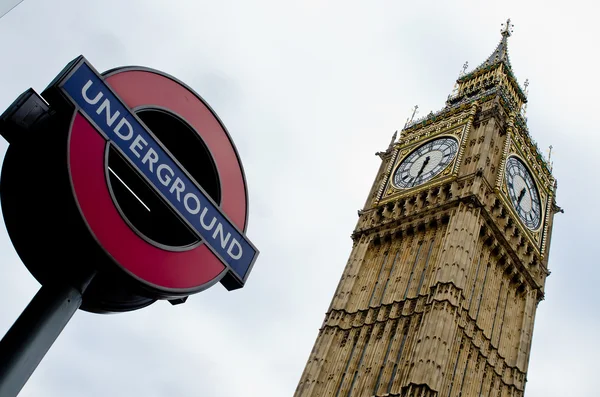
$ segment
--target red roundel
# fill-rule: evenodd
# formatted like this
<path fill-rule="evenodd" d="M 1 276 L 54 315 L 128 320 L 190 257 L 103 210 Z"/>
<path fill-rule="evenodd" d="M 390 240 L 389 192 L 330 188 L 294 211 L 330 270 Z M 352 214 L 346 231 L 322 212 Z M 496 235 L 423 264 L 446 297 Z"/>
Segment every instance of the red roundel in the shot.
<path fill-rule="evenodd" d="M 84 116 L 77 113 L 71 127 L 69 142 L 69 166 L 73 189 L 81 212 L 90 230 L 97 241 L 122 269 L 147 286 L 161 291 L 178 293 L 199 291 L 220 280 L 225 274 L 226 268 L 204 243 L 197 244 L 188 249 L 173 249 L 152 243 L 132 229 L 117 207 L 110 189 L 108 163 L 108 142 Z M 179 117 L 197 133 L 211 154 L 220 182 L 220 205 L 222 210 L 239 230 L 245 231 L 247 218 L 247 192 L 241 162 L 232 141 L 223 125 L 204 101 L 190 89 L 176 79 L 157 71 L 139 68 L 125 68 L 111 71 L 105 75 L 105 81 L 130 109 L 149 108 L 161 109 Z"/>

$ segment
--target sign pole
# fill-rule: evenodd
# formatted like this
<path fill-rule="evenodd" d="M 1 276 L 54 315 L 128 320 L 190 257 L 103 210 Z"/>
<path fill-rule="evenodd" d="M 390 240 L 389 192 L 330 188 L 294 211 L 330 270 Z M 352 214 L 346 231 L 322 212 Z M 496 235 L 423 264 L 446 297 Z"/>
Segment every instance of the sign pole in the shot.
<path fill-rule="evenodd" d="M 92 274 L 80 288 L 64 285 L 65 286 L 43 285 L 0 342 L 0 397 L 13 397 L 17 395 L 73 315 L 82 304 L 82 294 L 93 277 Z"/>

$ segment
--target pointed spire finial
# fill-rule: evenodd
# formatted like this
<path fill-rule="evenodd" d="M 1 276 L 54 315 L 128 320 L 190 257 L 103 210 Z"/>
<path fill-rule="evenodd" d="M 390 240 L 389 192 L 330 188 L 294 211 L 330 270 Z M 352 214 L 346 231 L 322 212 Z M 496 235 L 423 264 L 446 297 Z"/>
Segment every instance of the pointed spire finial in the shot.
<path fill-rule="evenodd" d="M 501 33 L 502 37 L 493 53 L 481 64 L 470 73 L 474 73 L 480 69 L 485 68 L 491 65 L 494 65 L 500 62 L 504 62 L 509 69 L 511 69 L 510 61 L 508 55 L 508 37 L 511 36 L 514 26 L 509 18 L 506 22 L 502 24 Z"/>
<path fill-rule="evenodd" d="M 463 65 L 461 71 L 459 73 L 459 77 L 463 76 L 465 74 L 468 67 L 468 61 L 466 61 Z"/>
<path fill-rule="evenodd" d="M 412 113 L 410 121 L 411 121 L 415 118 L 414 117 L 418 111 L 419 106 L 417 105 L 415 105 L 413 109 L 413 113 Z"/>
<path fill-rule="evenodd" d="M 396 141 L 397 137 L 398 131 L 396 130 L 393 135 L 390 143 L 388 147 L 388 150 L 391 149 Z"/>
<path fill-rule="evenodd" d="M 528 94 L 529 79 L 527 78 L 524 83 L 524 93 L 526 97 Z"/>
<path fill-rule="evenodd" d="M 412 110 L 413 112 L 410 118 L 407 118 L 406 122 L 405 123 L 404 128 L 405 128 L 413 121 L 414 117 L 418 112 L 418 105 L 415 105 L 413 109 Z"/>
<path fill-rule="evenodd" d="M 511 22 L 510 18 L 509 17 L 506 22 L 502 24 L 503 28 L 501 31 L 502 36 L 509 37 L 510 37 L 513 31 L 514 26 Z"/>

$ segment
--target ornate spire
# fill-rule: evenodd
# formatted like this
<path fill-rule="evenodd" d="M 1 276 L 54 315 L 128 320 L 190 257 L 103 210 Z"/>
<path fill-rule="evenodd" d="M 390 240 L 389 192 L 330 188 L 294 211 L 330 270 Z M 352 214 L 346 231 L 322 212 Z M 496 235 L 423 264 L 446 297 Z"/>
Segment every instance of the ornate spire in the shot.
<path fill-rule="evenodd" d="M 509 68 L 511 68 L 511 66 L 508 53 L 507 40 L 512 34 L 513 28 L 514 26 L 509 18 L 506 22 L 502 24 L 501 35 L 501 39 L 493 53 L 479 66 L 475 70 L 504 61 Z"/>
<path fill-rule="evenodd" d="M 526 93 L 517 81 L 513 73 L 508 51 L 508 38 L 512 35 L 514 26 L 509 18 L 506 22 L 502 24 L 500 41 L 493 52 L 485 61 L 468 73 L 459 75 L 457 82 L 459 84 L 466 82 L 473 77 L 485 72 L 501 64 L 505 66 L 504 71 L 515 86 L 518 95 L 522 102 L 527 102 Z"/>

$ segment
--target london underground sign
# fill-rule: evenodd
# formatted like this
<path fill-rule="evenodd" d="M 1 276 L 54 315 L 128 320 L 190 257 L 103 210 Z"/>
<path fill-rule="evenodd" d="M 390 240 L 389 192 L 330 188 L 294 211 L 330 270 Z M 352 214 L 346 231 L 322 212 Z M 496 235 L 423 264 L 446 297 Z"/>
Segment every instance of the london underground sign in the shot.
<path fill-rule="evenodd" d="M 43 286 L 21 318 L 35 312 L 48 321 L 36 322 L 40 340 L 49 337 L 43 332 L 57 334 L 77 308 L 95 312 L 117 312 L 139 309 L 159 299 L 166 299 L 175 304 L 219 281 L 230 290 L 244 286 L 259 252 L 246 236 L 248 205 L 246 181 L 237 151 L 223 124 L 202 98 L 181 82 L 159 71 L 137 67 L 120 68 L 99 74 L 83 56 L 68 64 L 40 96 L 30 89 L 18 98 L 0 117 L 0 132 L 10 143 L 2 169 L 0 196 L 6 226 L 14 246 L 24 263 Z M 0 343 L 0 357 L 15 357 L 0 364 L 0 394 L 21 390 L 23 373 L 34 369 L 39 361 L 20 359 L 26 349 L 42 350 L 19 337 L 30 324 L 19 324 L 20 318 Z M 67 314 L 57 314 L 67 306 Z M 53 342 L 52 338 L 39 359 Z"/>
<path fill-rule="evenodd" d="M 168 151 L 127 107 L 85 60 L 81 59 L 57 84 L 78 108 L 71 132 L 71 161 L 92 162 L 78 169 L 71 167 L 75 194 L 82 190 L 79 202 L 85 217 L 92 230 L 110 252 L 115 245 L 113 257 L 119 255 L 119 245 L 125 244 L 127 253 L 115 258 L 122 266 L 138 277 L 152 284 L 172 289 L 196 288 L 213 279 L 223 270 L 213 265 L 213 272 L 204 272 L 208 261 L 213 262 L 212 255 L 216 256 L 240 284 L 244 282 L 257 255 L 257 250 L 238 228 Z M 181 220 L 203 240 L 207 247 L 199 246 L 185 254 L 178 251 L 169 251 L 147 244 L 137 244 L 114 232 L 120 226 L 105 223 L 114 220 L 106 216 L 106 212 L 97 210 L 98 178 L 94 178 L 94 170 L 106 167 L 104 150 L 106 144 L 113 145 L 159 195 L 166 201 Z M 224 152 L 217 167 L 241 169 L 234 151 L 222 129 L 217 129 L 216 133 L 222 132 L 221 144 L 226 147 L 215 148 L 213 153 Z M 148 85 L 161 89 L 177 89 L 180 85 L 172 79 L 159 74 L 139 70 Z M 88 121 L 105 142 L 97 151 L 97 158 L 78 158 L 89 155 L 89 147 L 102 142 L 85 135 L 90 132 Z M 238 178 L 238 186 L 221 188 L 233 190 L 222 195 L 237 195 L 238 207 L 246 205 L 242 178 Z M 170 112 L 188 111 L 175 104 L 161 103 Z M 175 266 L 183 257 L 189 257 L 191 269 Z M 196 131 L 201 134 L 207 130 L 199 124 Z M 234 217 L 246 208 L 235 208 Z M 170 99 L 170 93 L 162 91 L 166 101 Z M 144 266 L 139 268 L 140 258 L 144 258 Z M 165 254 L 157 256 L 157 250 L 164 250 Z M 137 72 L 130 70 L 120 73 L 133 74 Z M 126 85 L 123 96 L 128 97 Z M 94 193 L 86 195 L 85 188 Z M 109 194 L 107 189 L 103 193 L 107 198 Z M 123 222 L 115 216 L 114 222 Z M 172 275 L 179 272 L 185 273 L 180 276 Z M 224 183 L 237 183 L 225 179 Z M 89 204 L 81 202 L 90 198 Z M 195 106 L 203 106 L 199 100 Z M 121 88 L 116 80 L 116 89 Z M 102 165 L 94 164 L 93 160 Z"/>

